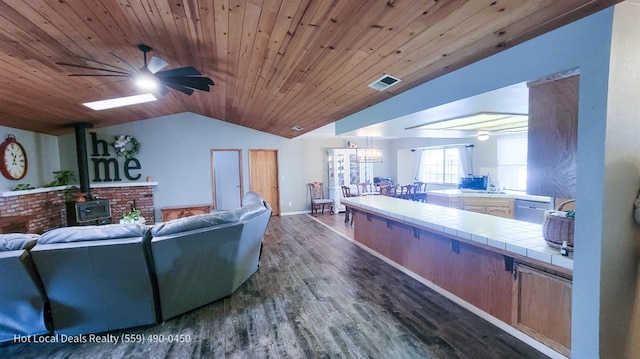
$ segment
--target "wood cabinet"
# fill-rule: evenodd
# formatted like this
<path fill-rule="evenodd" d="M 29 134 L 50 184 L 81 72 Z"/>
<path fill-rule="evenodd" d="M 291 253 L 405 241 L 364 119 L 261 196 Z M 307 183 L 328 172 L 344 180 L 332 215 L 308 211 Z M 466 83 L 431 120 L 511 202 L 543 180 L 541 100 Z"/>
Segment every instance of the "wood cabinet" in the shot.
<path fill-rule="evenodd" d="M 452 208 L 457 208 L 475 212 L 508 218 L 514 218 L 514 200 L 510 198 L 484 197 L 450 196 L 440 196 L 429 193 L 428 196 L 428 203 L 444 206 Z"/>
<path fill-rule="evenodd" d="M 542 80 L 529 83 L 529 110 L 527 172 L 527 194 L 568 198 L 575 198 L 578 107 L 579 75 L 574 73 L 558 75 Z"/>
<path fill-rule="evenodd" d="M 431 193 L 428 193 L 427 198 L 427 203 L 444 206 L 452 208 L 460 208 L 460 196 L 443 196 Z"/>
<path fill-rule="evenodd" d="M 211 205 L 207 204 L 200 205 L 194 205 L 174 206 L 161 208 L 161 217 L 163 222 L 165 222 L 174 219 L 187 217 L 200 214 L 205 214 L 211 212 Z"/>
<path fill-rule="evenodd" d="M 537 339 L 552 348 L 568 356 L 570 355 L 571 333 L 571 307 L 572 283 L 569 279 L 521 264 L 517 264 L 514 271 L 515 279 L 513 283 L 512 320 L 511 325 L 525 333 Z"/>
<path fill-rule="evenodd" d="M 359 193 L 357 185 L 361 183 L 366 183 L 373 184 L 373 163 L 358 162 L 357 157 L 356 149 L 351 148 L 343 149 L 331 149 L 327 150 L 328 160 L 328 181 L 324 188 L 328 188 L 328 194 L 330 199 L 334 200 L 334 208 L 336 212 L 345 212 L 345 206 L 340 203 L 340 199 L 342 196 L 342 185 L 350 186 L 351 193 Z"/>
<path fill-rule="evenodd" d="M 565 355 L 570 356 L 571 334 L 571 308 L 572 280 L 570 272 L 534 261 L 530 262 L 523 258 L 471 242 L 431 231 L 354 208 L 354 239 L 365 246 L 481 310 L 506 323 Z"/>
<path fill-rule="evenodd" d="M 498 198 L 476 197 L 462 197 L 462 209 L 470 211 L 502 217 L 509 218 L 513 218 L 514 214 L 514 200 L 510 198 Z"/>
<path fill-rule="evenodd" d="M 464 300 L 508 324 L 511 320 L 512 298 L 511 294 L 513 278 L 510 271 L 505 266 L 505 259 L 503 255 L 492 251 L 388 219 L 354 210 L 354 236 L 355 240 Z"/>

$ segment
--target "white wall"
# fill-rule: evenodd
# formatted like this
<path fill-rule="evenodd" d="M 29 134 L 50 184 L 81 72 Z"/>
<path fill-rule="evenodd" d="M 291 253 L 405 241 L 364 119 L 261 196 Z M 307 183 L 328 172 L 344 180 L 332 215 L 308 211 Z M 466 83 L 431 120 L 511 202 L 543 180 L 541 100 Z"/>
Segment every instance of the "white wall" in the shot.
<path fill-rule="evenodd" d="M 10 180 L 0 175 L 0 191 L 8 191 L 17 184 L 30 184 L 34 187 L 39 187 L 54 180 L 52 172 L 60 169 L 59 153 L 57 137 L 0 126 L 0 142 L 4 141 L 7 135 L 11 134 L 15 136 L 17 141 L 23 146 L 27 154 L 27 160 L 28 166 L 26 176 L 20 180 Z"/>
<path fill-rule="evenodd" d="M 309 210 L 309 198 L 306 183 L 313 181 L 326 181 L 327 171 L 325 148 L 346 146 L 341 139 L 335 138 L 327 140 L 297 139 L 292 140 L 190 113 L 183 113 L 120 125 L 95 129 L 87 129 L 87 145 L 91 151 L 90 132 L 96 132 L 98 139 L 112 142 L 115 136 L 125 134 L 133 136 L 141 143 L 140 151 L 136 158 L 141 162 L 141 182 L 148 176 L 159 184 L 154 191 L 157 218 L 159 218 L 159 207 L 188 204 L 212 203 L 212 185 L 210 155 L 210 149 L 242 149 L 243 178 L 245 191 L 249 190 L 249 172 L 248 149 L 278 149 L 280 177 L 280 203 L 282 213 L 305 211 Z M 61 167 L 77 172 L 77 163 L 75 151 L 75 137 L 71 134 L 60 137 Z M 91 157 L 89 163 L 90 181 L 94 181 Z M 121 166 L 125 159 L 119 158 Z M 123 183 L 128 181 L 121 175 Z"/>
<path fill-rule="evenodd" d="M 601 358 L 640 358 L 640 316 L 639 299 L 640 283 L 638 251 L 640 228 L 632 219 L 633 203 L 640 186 L 640 84 L 640 4 L 626 2 L 615 7 L 611 51 L 611 63 L 606 130 L 605 167 L 603 200 L 604 216 L 602 233 L 601 304 L 600 310 L 601 324 L 601 340 L 608 345 L 601 347 Z"/>

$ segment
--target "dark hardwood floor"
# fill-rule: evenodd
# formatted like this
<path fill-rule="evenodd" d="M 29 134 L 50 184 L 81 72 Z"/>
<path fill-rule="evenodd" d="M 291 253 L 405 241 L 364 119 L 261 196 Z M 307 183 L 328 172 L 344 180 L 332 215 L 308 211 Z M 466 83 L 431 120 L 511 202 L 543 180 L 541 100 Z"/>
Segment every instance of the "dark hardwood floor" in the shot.
<path fill-rule="evenodd" d="M 181 335 L 190 342 L 182 343 L 165 341 L 157 343 L 141 342 L 109 344 L 11 344 L 0 347 L 0 357 L 9 358 L 306 358 L 545 358 L 542 354 L 373 256 L 306 214 L 280 217 L 273 217 L 267 230 L 260 269 L 231 296 L 160 324 L 112 332 L 117 337 L 124 333 L 140 334 L 147 338 L 167 338 L 171 335 Z M 335 221 L 334 226 L 348 235 L 349 228 L 344 226 L 343 215 L 328 217 L 324 221 Z"/>

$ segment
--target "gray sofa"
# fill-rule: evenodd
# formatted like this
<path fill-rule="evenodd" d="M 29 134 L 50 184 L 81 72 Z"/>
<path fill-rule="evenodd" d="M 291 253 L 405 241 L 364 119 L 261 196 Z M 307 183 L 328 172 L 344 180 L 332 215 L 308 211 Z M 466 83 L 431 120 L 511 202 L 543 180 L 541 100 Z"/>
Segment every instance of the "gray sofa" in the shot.
<path fill-rule="evenodd" d="M 235 209 L 179 219 L 154 226 L 151 231 L 152 235 L 151 244 L 155 272 L 157 279 L 162 321 L 230 295 L 253 274 L 257 271 L 263 236 L 272 212 L 271 207 L 257 194 L 250 192 L 243 197 L 243 206 Z"/>
<path fill-rule="evenodd" d="M 21 336 L 45 334 L 49 332 L 48 323 L 45 316 L 49 313 L 47 298 L 28 249 L 35 245 L 39 235 L 31 234 L 0 234 L 0 287 L 2 291 L 0 295 L 0 342 L 4 342 L 14 340 L 14 336 Z"/>
<path fill-rule="evenodd" d="M 51 305 L 51 314 L 55 333 L 70 335 L 101 332 L 130 327 L 152 324 L 156 322 L 156 306 L 155 283 L 152 276 L 148 246 L 151 238 L 149 229 L 141 225 L 126 225 L 112 224 L 99 226 L 68 227 L 52 230 L 43 234 L 31 252 Z"/>
<path fill-rule="evenodd" d="M 243 206 L 235 209 L 173 220 L 151 226 L 113 224 L 109 225 L 58 228 L 45 233 L 37 238 L 37 243 L 30 251 L 23 249 L 12 254 L 7 266 L 9 273 L 19 273 L 21 282 L 29 287 L 9 296 L 4 293 L 0 294 L 3 316 L 13 300 L 19 306 L 28 308 L 29 314 L 18 320 L 21 324 L 11 326 L 15 319 L 0 321 L 0 341 L 11 341 L 14 335 L 41 334 L 52 333 L 70 335 L 96 333 L 157 323 L 230 295 L 257 270 L 263 237 L 272 211 L 271 207 L 256 193 L 248 192 L 243 199 Z M 30 262 L 32 256 L 35 267 L 33 279 L 29 272 L 19 267 L 26 257 Z M 52 331 L 47 328 L 47 303 L 50 303 L 50 318 Z M 0 256 L 0 270 L 5 268 L 4 256 Z M 12 283 L 3 284 L 3 290 Z"/>

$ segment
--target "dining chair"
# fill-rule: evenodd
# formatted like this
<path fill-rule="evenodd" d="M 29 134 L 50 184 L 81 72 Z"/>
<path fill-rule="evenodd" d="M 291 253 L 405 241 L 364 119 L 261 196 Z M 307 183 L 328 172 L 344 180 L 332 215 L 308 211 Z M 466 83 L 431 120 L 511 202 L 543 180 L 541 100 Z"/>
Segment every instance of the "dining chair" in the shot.
<path fill-rule="evenodd" d="M 388 185 L 383 188 L 383 192 L 382 194 L 387 196 L 396 197 L 397 195 L 397 188 L 399 188 L 395 185 Z"/>
<path fill-rule="evenodd" d="M 373 184 L 369 183 L 361 183 L 359 184 L 358 185 L 358 193 L 362 195 L 367 195 L 373 193 L 375 190 Z"/>
<path fill-rule="evenodd" d="M 403 193 L 401 197 L 401 198 L 409 200 L 414 200 L 414 198 L 416 194 L 417 186 L 413 185 L 405 185 L 407 186 L 403 186 Z"/>
<path fill-rule="evenodd" d="M 427 202 L 427 192 L 426 194 L 427 187 L 427 183 L 418 181 L 413 183 L 416 187 L 415 194 L 414 192 L 413 199 L 414 201 Z"/>
<path fill-rule="evenodd" d="M 345 206 L 345 223 L 350 222 L 351 226 L 353 223 L 353 218 L 350 207 L 346 205 Z M 350 197 L 356 197 L 357 195 L 351 193 L 351 188 L 348 186 L 344 185 L 340 188 L 342 188 L 343 197 L 347 198 Z"/>
<path fill-rule="evenodd" d="M 334 201 L 325 197 L 324 195 L 323 182 L 308 182 L 311 204 L 311 214 L 317 217 L 318 213 L 318 208 L 322 208 L 322 213 L 323 215 L 325 206 L 330 206 L 330 213 L 333 214 L 334 212 Z"/>

